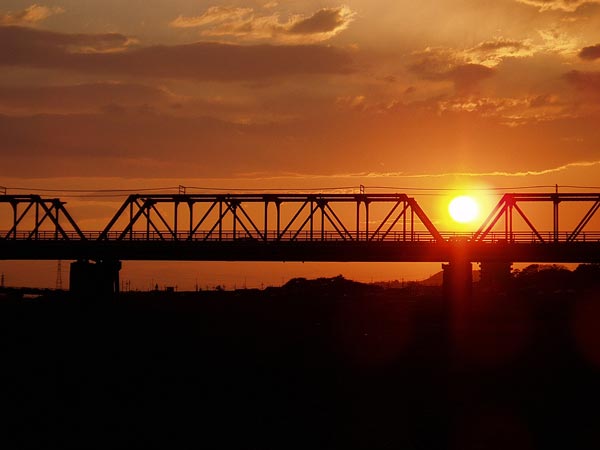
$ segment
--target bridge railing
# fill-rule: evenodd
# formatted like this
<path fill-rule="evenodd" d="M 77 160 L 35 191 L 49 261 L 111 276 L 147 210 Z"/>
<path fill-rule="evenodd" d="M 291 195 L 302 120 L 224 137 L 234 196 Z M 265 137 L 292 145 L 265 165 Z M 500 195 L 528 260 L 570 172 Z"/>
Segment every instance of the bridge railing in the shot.
<path fill-rule="evenodd" d="M 122 242 L 133 241 L 181 241 L 204 242 L 242 242 L 246 241 L 269 242 L 368 242 L 401 242 L 434 243 L 438 242 L 426 231 L 416 231 L 409 233 L 398 231 L 383 233 L 350 232 L 353 236 L 344 238 L 334 231 L 324 231 L 316 230 L 312 233 L 305 231 L 290 230 L 279 236 L 275 231 L 264 233 L 249 233 L 243 230 L 234 231 L 230 230 L 223 230 L 220 234 L 207 231 L 196 231 L 191 238 L 188 232 L 180 232 L 174 235 L 166 231 L 133 231 L 123 237 L 122 232 L 116 231 L 102 235 L 103 231 L 77 231 L 58 233 L 54 231 L 44 230 L 33 234 L 29 231 L 18 231 L 12 234 L 5 240 L 32 241 L 99 241 L 101 236 L 103 242 L 118 241 Z M 504 232 L 491 232 L 486 235 L 484 240 L 476 240 L 483 243 L 532 243 L 553 242 L 555 235 L 554 231 L 542 232 L 514 232 L 508 235 Z M 558 236 L 558 242 L 600 242 L 600 232 L 582 232 L 573 240 L 571 232 L 561 232 Z M 467 242 L 474 241 L 476 237 L 476 232 L 440 232 L 445 242 Z M 6 236 L 6 232 L 0 231 L 0 236 Z M 540 235 L 544 240 L 540 240 Z"/>

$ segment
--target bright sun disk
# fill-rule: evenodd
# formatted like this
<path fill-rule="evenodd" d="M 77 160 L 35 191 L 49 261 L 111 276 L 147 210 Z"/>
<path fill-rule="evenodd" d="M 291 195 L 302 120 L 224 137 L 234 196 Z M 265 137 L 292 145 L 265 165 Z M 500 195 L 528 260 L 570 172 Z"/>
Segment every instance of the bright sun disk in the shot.
<path fill-rule="evenodd" d="M 467 223 L 472 221 L 478 216 L 479 210 L 477 203 L 472 197 L 463 195 L 456 197 L 450 202 L 448 210 L 453 220 L 460 223 Z"/>

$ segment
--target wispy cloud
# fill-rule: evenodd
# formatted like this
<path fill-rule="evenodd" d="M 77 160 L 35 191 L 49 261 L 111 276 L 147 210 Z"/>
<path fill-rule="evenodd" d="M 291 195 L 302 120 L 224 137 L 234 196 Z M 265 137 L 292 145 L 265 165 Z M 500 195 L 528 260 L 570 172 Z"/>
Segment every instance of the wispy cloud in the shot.
<path fill-rule="evenodd" d="M 492 171 L 474 172 L 458 171 L 454 172 L 424 173 L 388 172 L 364 172 L 340 173 L 326 176 L 329 179 L 388 179 L 392 178 L 407 179 L 433 179 L 457 177 L 506 177 L 513 178 L 533 176 L 539 176 L 562 172 L 576 168 L 584 168 L 600 166 L 600 160 L 593 161 L 578 161 L 551 168 L 536 170 L 516 171 L 512 172 L 508 171 Z M 313 179 L 323 179 L 324 175 L 288 172 L 270 176 L 266 174 L 252 173 L 241 174 L 240 176 L 246 179 L 263 180 L 290 179 L 294 178 Z"/>

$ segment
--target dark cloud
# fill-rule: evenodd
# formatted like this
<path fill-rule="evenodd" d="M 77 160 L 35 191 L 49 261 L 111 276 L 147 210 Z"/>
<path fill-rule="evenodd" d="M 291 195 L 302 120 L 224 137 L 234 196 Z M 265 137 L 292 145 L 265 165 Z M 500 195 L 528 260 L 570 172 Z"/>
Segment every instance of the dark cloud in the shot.
<path fill-rule="evenodd" d="M 595 60 L 600 58 L 600 44 L 597 44 L 597 45 L 585 47 L 580 51 L 578 55 L 581 59 L 588 60 Z"/>
<path fill-rule="evenodd" d="M 588 72 L 573 70 L 563 75 L 563 78 L 570 84 L 579 90 L 589 94 L 600 95 L 600 72 L 596 71 Z"/>
<path fill-rule="evenodd" d="M 529 104 L 530 108 L 538 108 L 553 105 L 557 103 L 555 96 L 550 94 L 541 94 L 530 99 Z"/>
<path fill-rule="evenodd" d="M 447 52 L 432 52 L 426 54 L 417 62 L 409 67 L 409 70 L 416 74 L 423 79 L 435 81 L 453 81 L 457 93 L 464 93 L 476 88 L 479 83 L 495 74 L 495 70 L 486 66 L 478 64 L 470 64 L 460 63 L 455 56 Z"/>
<path fill-rule="evenodd" d="M 351 71 L 351 59 L 348 53 L 332 47 L 312 45 L 292 45 L 288 46 L 254 45 L 243 46 L 218 43 L 197 43 L 173 46 L 125 47 L 129 41 L 127 37 L 117 34 L 90 35 L 57 33 L 19 27 L 0 27 L 0 65 L 6 65 L 66 70 L 86 73 L 181 79 L 228 81 L 253 80 L 302 74 L 326 74 L 347 73 Z M 101 51 L 114 46 L 123 47 L 115 51 Z"/>
<path fill-rule="evenodd" d="M 289 28 L 288 32 L 294 34 L 303 34 L 328 33 L 336 30 L 342 27 L 346 26 L 351 17 L 345 10 L 344 8 L 327 8 L 318 11 L 308 18 L 297 21 Z"/>
<path fill-rule="evenodd" d="M 498 39 L 496 40 L 485 41 L 479 44 L 475 47 L 469 50 L 469 52 L 475 52 L 479 51 L 486 52 L 505 49 L 511 50 L 515 50 L 528 49 L 530 45 L 528 45 L 523 42 L 515 40 Z"/>
<path fill-rule="evenodd" d="M 160 102 L 164 103 L 169 101 L 171 97 L 168 93 L 161 89 L 145 85 L 129 83 L 110 83 L 105 82 L 74 85 L 50 86 L 0 86 L 0 109 L 9 110 L 43 112 L 61 111 L 70 112 L 99 110 L 113 105 L 141 105 Z"/>
<path fill-rule="evenodd" d="M 462 92 L 469 91 L 476 87 L 481 81 L 491 77 L 495 74 L 495 70 L 483 65 L 475 64 L 463 64 L 455 67 L 443 75 L 454 82 L 455 88 L 458 92 Z"/>
<path fill-rule="evenodd" d="M 88 53 L 99 53 L 125 47 L 131 40 L 123 35 L 115 33 L 99 34 L 69 34 L 16 26 L 0 27 L 0 64 L 5 65 L 39 66 L 48 67 L 64 65 L 68 63 L 70 57 L 84 56 Z"/>

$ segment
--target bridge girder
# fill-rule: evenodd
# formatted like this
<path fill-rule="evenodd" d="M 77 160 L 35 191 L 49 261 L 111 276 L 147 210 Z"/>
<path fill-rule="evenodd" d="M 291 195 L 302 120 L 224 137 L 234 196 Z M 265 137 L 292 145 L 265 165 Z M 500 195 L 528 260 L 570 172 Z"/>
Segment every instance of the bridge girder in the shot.
<path fill-rule="evenodd" d="M 585 228 L 600 208 L 600 194 L 514 193 L 504 195 L 475 234 L 440 233 L 413 197 L 402 194 L 179 194 L 130 195 L 102 231 L 82 231 L 65 207 L 65 202 L 55 198 L 43 198 L 38 195 L 0 195 L 0 202 L 10 206 L 2 209 L 10 228 L 0 233 L 0 259 L 87 259 L 206 260 L 335 261 L 446 261 L 457 257 L 457 251 L 472 261 L 555 262 L 600 262 L 600 232 L 584 232 Z M 524 202 L 547 202 L 553 206 L 554 229 L 549 233 L 540 231 L 533 217 L 528 217 L 520 206 Z M 587 202 L 589 207 L 573 228 L 559 235 L 558 208 L 564 202 Z M 518 228 L 512 216 L 521 218 L 527 229 L 525 233 Z M 181 210 L 187 210 L 187 222 L 182 226 Z M 504 231 L 494 231 L 504 221 Z"/>
<path fill-rule="evenodd" d="M 74 232 L 76 239 L 86 240 L 86 238 L 75 221 L 65 207 L 65 203 L 57 198 L 42 198 L 41 196 L 32 194 L 26 195 L 0 195 L 0 204 L 9 204 L 12 211 L 12 216 L 9 220 L 9 230 L 5 232 L 0 232 L 0 239 L 39 239 L 42 228 L 47 220 L 52 226 L 54 234 L 54 239 L 62 239 L 66 240 L 71 239 Z M 19 233 L 18 227 L 28 220 L 31 225 L 23 232 Z M 65 220 L 60 220 L 62 215 Z"/>
<path fill-rule="evenodd" d="M 533 235 L 536 240 L 543 243 L 549 241 L 560 242 L 560 231 L 559 220 L 560 204 L 570 202 L 587 203 L 592 205 L 587 211 L 572 230 L 566 231 L 564 241 L 569 242 L 575 242 L 586 226 L 600 208 L 600 194 L 596 193 L 508 193 L 503 195 L 481 226 L 473 236 L 472 241 L 477 242 L 483 242 L 502 219 L 504 223 L 504 235 L 502 239 L 508 242 L 514 242 L 515 231 L 514 226 L 514 216 L 520 217 Z M 552 204 L 553 226 L 551 239 L 545 239 L 542 234 L 534 224 L 534 220 L 527 215 L 520 206 L 521 203 L 544 202 Z"/>
<path fill-rule="evenodd" d="M 152 232 L 161 240 L 218 240 L 243 239 L 262 241 L 301 240 L 327 240 L 327 236 L 347 241 L 371 241 L 384 240 L 393 232 L 398 240 L 411 241 L 417 239 L 417 229 L 421 227 L 420 238 L 424 234 L 436 242 L 442 242 L 444 239 L 416 201 L 404 194 L 220 194 L 178 195 L 159 194 L 155 195 L 132 195 L 127 198 L 99 236 L 99 240 L 115 239 L 120 240 L 133 239 L 134 227 L 145 226 L 148 238 Z M 179 212 L 180 205 L 187 205 L 189 221 L 185 228 L 180 227 Z M 371 208 L 374 204 L 387 206 L 387 213 L 381 218 L 373 218 Z M 353 218 L 342 214 L 336 209 L 345 204 L 353 205 Z M 156 205 L 171 207 L 172 213 L 168 218 Z M 286 216 L 282 211 L 282 206 L 289 206 L 293 208 Z M 225 220 L 231 220 L 231 229 L 226 231 Z M 274 219 L 270 219 L 270 206 L 275 208 Z M 233 233 L 224 238 L 225 231 Z"/>

